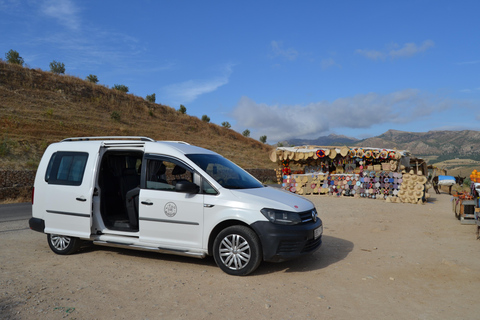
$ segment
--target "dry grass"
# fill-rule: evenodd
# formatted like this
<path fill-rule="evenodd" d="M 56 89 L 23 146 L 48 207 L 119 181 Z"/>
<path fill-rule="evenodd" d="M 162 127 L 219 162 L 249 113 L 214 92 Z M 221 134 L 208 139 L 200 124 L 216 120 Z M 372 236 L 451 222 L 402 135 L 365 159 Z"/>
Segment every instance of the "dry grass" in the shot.
<path fill-rule="evenodd" d="M 48 144 L 68 137 L 81 136 L 97 136 L 120 135 L 147 136 L 157 140 L 179 140 L 210 149 L 223 155 L 245 168 L 275 168 L 276 166 L 269 160 L 268 155 L 272 147 L 215 124 L 205 122 L 195 117 L 181 114 L 171 107 L 148 102 L 142 98 L 88 82 L 78 78 L 66 75 L 57 75 L 39 70 L 25 68 L 0 61 L 0 168 L 18 169 L 23 168 L 35 168 L 43 152 Z M 112 116 L 113 112 L 118 116 L 115 120 Z"/>

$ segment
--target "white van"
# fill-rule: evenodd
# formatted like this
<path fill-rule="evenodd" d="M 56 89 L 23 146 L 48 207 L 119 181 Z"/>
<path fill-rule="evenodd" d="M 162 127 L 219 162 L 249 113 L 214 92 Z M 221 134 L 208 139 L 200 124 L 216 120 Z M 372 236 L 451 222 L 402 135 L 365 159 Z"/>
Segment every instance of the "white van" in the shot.
<path fill-rule="evenodd" d="M 44 153 L 35 177 L 32 216 L 29 222 L 31 230 L 46 233 L 49 246 L 56 254 L 71 254 L 79 248 L 84 239 L 95 244 L 192 256 L 201 258 L 212 254 L 218 266 L 225 272 L 232 275 L 247 275 L 256 269 L 262 260 L 279 262 L 313 252 L 320 247 L 323 228 L 315 207 L 311 202 L 302 197 L 270 187 L 266 187 L 245 171 L 217 153 L 182 142 L 162 142 L 143 137 L 92 137 L 88 138 L 69 138 L 49 146 Z"/>

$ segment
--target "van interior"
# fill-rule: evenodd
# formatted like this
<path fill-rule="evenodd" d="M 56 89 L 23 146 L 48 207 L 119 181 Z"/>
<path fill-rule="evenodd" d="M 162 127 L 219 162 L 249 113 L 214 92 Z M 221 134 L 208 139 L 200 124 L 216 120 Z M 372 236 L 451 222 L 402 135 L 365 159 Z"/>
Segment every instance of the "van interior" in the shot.
<path fill-rule="evenodd" d="M 138 232 L 138 201 L 143 153 L 138 151 L 107 151 L 102 158 L 99 173 L 98 184 L 100 191 L 100 206 L 101 216 L 106 227 L 112 230 Z"/>

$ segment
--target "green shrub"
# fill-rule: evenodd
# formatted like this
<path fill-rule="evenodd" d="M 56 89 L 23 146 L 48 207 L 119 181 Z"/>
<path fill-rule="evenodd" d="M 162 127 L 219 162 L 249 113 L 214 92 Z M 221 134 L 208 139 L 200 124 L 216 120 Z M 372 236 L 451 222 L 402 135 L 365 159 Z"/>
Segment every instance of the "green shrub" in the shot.
<path fill-rule="evenodd" d="M 0 142 L 0 156 L 4 157 L 10 154 L 11 150 L 11 143 L 10 139 L 6 136 L 4 136 L 3 139 L 4 140 Z"/>
<path fill-rule="evenodd" d="M 121 120 L 121 116 L 119 112 L 115 111 L 114 110 L 111 114 L 111 119 L 116 120 L 114 121 L 119 121 Z"/>
<path fill-rule="evenodd" d="M 113 89 L 126 93 L 128 93 L 129 89 L 127 86 L 123 85 L 119 84 L 121 85 L 115 84 L 113 88 Z"/>
<path fill-rule="evenodd" d="M 260 137 L 259 140 L 260 142 L 265 143 L 266 143 L 267 139 L 267 137 L 268 136 L 264 135 Z"/>
<path fill-rule="evenodd" d="M 182 114 L 186 114 L 186 110 L 187 110 L 185 106 L 184 105 L 180 105 L 179 110 L 178 108 L 178 112 L 180 112 Z"/>
<path fill-rule="evenodd" d="M 17 51 L 10 49 L 5 55 L 7 63 L 13 64 L 17 64 L 23 66 L 24 62 L 24 59 L 21 57 Z"/>
<path fill-rule="evenodd" d="M 231 124 L 227 121 L 223 122 L 222 121 L 222 126 L 226 128 L 231 128 Z"/>
<path fill-rule="evenodd" d="M 149 95 L 146 96 L 146 100 L 150 102 L 155 103 L 156 99 L 156 96 L 154 92 L 153 94 Z"/>
<path fill-rule="evenodd" d="M 251 130 L 247 129 L 243 131 L 242 135 L 246 137 L 250 137 L 250 131 Z"/>
<path fill-rule="evenodd" d="M 49 118 L 53 117 L 53 110 L 52 108 L 48 108 L 45 112 L 45 116 L 49 117 Z"/>
<path fill-rule="evenodd" d="M 86 79 L 88 81 L 96 84 L 99 81 L 96 75 L 93 75 L 91 74 L 87 76 Z"/>
<path fill-rule="evenodd" d="M 64 63 L 60 62 L 58 62 L 54 60 L 50 64 L 50 70 L 52 73 L 59 74 L 64 74 L 65 72 L 65 67 Z"/>
<path fill-rule="evenodd" d="M 210 117 L 206 116 L 208 115 L 203 115 L 201 119 L 203 121 L 208 123 L 209 121 L 210 123 Z"/>

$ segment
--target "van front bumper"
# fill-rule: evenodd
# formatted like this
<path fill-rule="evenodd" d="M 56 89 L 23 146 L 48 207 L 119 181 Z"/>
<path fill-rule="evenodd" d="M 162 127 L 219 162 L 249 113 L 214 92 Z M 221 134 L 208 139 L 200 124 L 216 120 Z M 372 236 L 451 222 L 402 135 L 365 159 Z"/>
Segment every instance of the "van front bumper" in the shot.
<path fill-rule="evenodd" d="M 264 261 L 275 262 L 279 262 L 295 258 L 315 252 L 320 247 L 322 242 L 323 227 L 321 219 L 317 219 L 316 223 L 310 223 L 298 225 L 281 225 L 272 223 L 268 221 L 258 221 L 252 224 L 251 226 L 260 238 L 263 251 L 263 257 Z"/>

